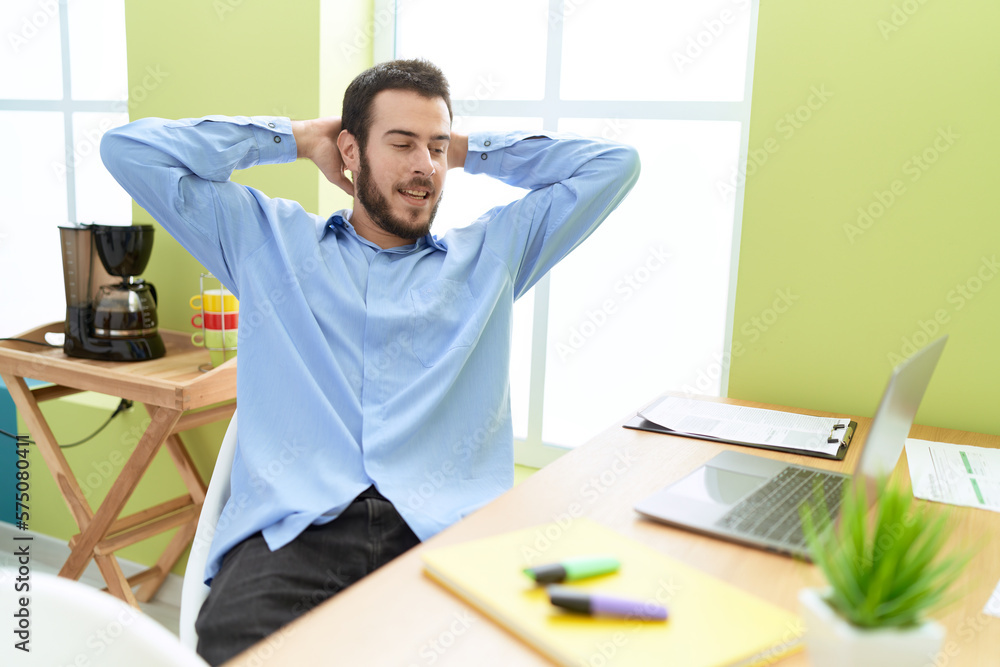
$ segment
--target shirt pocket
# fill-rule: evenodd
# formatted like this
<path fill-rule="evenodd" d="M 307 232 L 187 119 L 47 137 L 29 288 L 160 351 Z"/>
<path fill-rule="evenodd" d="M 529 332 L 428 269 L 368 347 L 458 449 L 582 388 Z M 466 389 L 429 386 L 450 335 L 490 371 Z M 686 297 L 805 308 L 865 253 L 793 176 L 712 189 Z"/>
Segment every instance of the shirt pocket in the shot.
<path fill-rule="evenodd" d="M 476 303 L 467 284 L 449 279 L 438 279 L 418 288 L 411 288 L 410 293 L 413 311 L 413 352 L 424 367 L 433 367 L 450 351 L 462 348 L 469 348 L 477 342 L 482 329 L 477 312 Z"/>

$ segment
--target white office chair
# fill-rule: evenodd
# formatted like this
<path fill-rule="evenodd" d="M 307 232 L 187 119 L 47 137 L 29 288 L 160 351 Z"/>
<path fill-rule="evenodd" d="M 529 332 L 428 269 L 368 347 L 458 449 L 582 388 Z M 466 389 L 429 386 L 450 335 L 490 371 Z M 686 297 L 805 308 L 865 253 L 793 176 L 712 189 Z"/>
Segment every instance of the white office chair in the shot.
<path fill-rule="evenodd" d="M 181 599 L 179 625 L 179 634 L 181 643 L 192 651 L 196 649 L 198 638 L 195 626 L 195 621 L 202 605 L 209 593 L 209 587 L 202 582 L 209 550 L 216 527 L 224 507 L 231 493 L 230 476 L 236 448 L 237 418 L 235 411 L 223 440 L 223 441 L 206 494 L 184 575 Z"/>
<path fill-rule="evenodd" d="M 0 604 L 8 626 L 0 650 L 0 664 L 44 667 L 85 664 L 107 667 L 133 667 L 140 664 L 146 667 L 208 667 L 206 663 L 193 651 L 180 644 L 176 636 L 148 616 L 109 594 L 78 581 L 41 572 L 31 572 L 27 581 L 31 591 L 15 591 L 18 570 L 8 568 L 0 569 Z M 15 645 L 23 639 L 11 633 L 11 625 L 16 632 L 21 619 L 30 640 L 26 646 L 31 652 L 20 651 Z"/>

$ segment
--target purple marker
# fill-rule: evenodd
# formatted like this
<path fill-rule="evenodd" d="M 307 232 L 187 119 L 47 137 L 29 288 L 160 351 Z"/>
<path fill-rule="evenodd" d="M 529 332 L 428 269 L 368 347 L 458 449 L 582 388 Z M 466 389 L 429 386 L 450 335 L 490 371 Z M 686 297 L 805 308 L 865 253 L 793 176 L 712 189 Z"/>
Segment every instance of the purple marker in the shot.
<path fill-rule="evenodd" d="M 667 609 L 660 605 L 645 601 L 640 601 L 563 586 L 548 586 L 547 590 L 552 604 L 571 611 L 597 616 L 608 616 L 631 619 L 665 621 L 667 617 Z"/>

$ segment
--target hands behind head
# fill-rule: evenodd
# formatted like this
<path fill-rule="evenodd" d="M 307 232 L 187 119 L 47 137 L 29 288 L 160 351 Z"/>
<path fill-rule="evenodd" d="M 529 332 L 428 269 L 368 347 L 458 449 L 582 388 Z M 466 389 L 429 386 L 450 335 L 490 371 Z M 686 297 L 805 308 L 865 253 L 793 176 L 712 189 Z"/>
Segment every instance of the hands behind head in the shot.
<path fill-rule="evenodd" d="M 349 195 L 354 196 L 354 185 L 345 173 L 347 168 L 338 145 L 338 138 L 341 132 L 342 126 L 340 117 L 327 117 L 306 121 L 292 121 L 292 128 L 298 150 L 298 157 L 312 160 L 328 180 L 343 190 Z"/>

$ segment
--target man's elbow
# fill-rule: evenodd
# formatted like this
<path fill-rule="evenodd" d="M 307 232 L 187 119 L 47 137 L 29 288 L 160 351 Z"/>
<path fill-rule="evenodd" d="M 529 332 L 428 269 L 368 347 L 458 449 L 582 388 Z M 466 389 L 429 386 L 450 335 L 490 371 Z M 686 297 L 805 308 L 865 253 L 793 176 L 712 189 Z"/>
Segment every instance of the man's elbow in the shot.
<path fill-rule="evenodd" d="M 625 145 L 628 155 L 628 160 L 630 179 L 630 186 L 634 184 L 637 180 L 641 171 L 641 162 L 638 150 L 633 146 L 629 145 Z"/>
<path fill-rule="evenodd" d="M 627 192 L 634 186 L 638 179 L 641 169 L 641 162 L 638 150 L 633 146 L 626 144 L 617 144 L 614 149 L 614 157 L 619 166 L 618 171 L 619 176 L 618 179 L 621 184 L 623 189 Z"/>
<path fill-rule="evenodd" d="M 127 146 L 132 141 L 123 134 L 123 128 L 113 128 L 104 133 L 100 143 L 100 155 L 103 162 L 108 171 L 118 180 L 122 165 L 126 162 Z"/>

